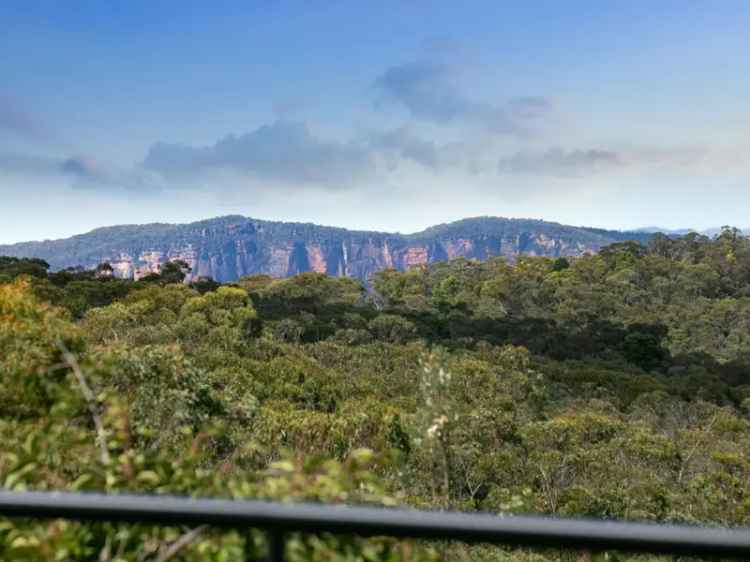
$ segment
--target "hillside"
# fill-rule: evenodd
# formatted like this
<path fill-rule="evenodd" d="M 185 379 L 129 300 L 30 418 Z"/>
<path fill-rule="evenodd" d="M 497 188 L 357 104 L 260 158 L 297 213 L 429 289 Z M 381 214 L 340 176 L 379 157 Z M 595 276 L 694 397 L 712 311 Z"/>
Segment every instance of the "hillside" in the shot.
<path fill-rule="evenodd" d="M 169 224 L 125 225 L 102 228 L 66 239 L 19 243 L 0 247 L 0 255 L 42 258 L 55 269 L 79 266 L 90 268 L 102 262 L 110 262 L 120 277 L 137 277 L 151 271 L 157 271 L 161 264 L 172 259 L 182 259 L 191 265 L 194 276 L 208 276 L 223 282 L 231 281 L 245 275 L 261 273 L 281 277 L 312 271 L 367 280 L 376 272 L 388 268 L 403 270 L 415 265 L 427 264 L 462 257 L 484 260 L 493 256 L 504 256 L 512 262 L 518 255 L 559 256 L 578 256 L 614 242 L 629 240 L 646 241 L 652 234 L 643 232 L 625 232 L 570 226 L 537 220 L 486 217 L 472 218 L 435 226 L 414 234 L 357 231 L 311 224 L 264 221 L 240 216 L 227 216 L 186 224 Z"/>

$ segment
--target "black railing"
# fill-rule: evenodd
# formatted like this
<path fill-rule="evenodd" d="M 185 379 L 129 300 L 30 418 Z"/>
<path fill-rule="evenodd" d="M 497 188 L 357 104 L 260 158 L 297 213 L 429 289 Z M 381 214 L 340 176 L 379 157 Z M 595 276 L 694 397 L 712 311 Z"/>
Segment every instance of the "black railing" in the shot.
<path fill-rule="evenodd" d="M 161 496 L 112 495 L 44 492 L 0 492 L 0 517 L 61 518 L 84 521 L 100 521 L 178 525 L 207 525 L 244 531 L 254 527 L 268 531 L 269 561 L 280 562 L 284 559 L 285 535 L 291 532 L 325 533 L 424 539 L 452 540 L 472 543 L 490 543 L 517 546 L 569 548 L 596 551 L 609 550 L 750 559 L 750 529 L 729 529 L 610 521 L 498 515 L 317 504 L 299 504 Z"/>

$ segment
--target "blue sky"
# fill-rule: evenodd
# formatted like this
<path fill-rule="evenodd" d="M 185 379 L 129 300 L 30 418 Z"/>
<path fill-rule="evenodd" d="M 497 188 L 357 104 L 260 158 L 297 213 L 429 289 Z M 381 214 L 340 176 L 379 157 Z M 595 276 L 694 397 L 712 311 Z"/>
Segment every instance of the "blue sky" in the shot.
<path fill-rule="evenodd" d="M 127 2 L 3 0 L 0 11 L 0 242 L 66 236 L 107 224 L 189 221 L 233 212 L 266 219 L 310 221 L 353 228 L 414 231 L 439 222 L 480 215 L 520 216 L 605 227 L 750 225 L 750 56 L 750 3 L 744 1 L 569 1 L 483 2 L 205 1 L 131 0 Z"/>

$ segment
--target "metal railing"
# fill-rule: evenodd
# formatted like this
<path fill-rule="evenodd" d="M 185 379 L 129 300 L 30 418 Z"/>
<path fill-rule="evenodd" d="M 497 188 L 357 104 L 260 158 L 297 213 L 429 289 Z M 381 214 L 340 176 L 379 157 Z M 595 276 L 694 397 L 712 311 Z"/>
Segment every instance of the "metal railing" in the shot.
<path fill-rule="evenodd" d="M 569 548 L 595 551 L 612 550 L 634 552 L 750 559 L 750 529 L 730 529 L 593 520 L 497 515 L 319 504 L 300 504 L 162 496 L 112 495 L 45 492 L 0 492 L 0 516 L 32 518 L 60 518 L 83 521 L 99 521 L 177 525 L 207 525 L 246 531 L 250 528 L 264 529 L 268 533 L 269 561 L 280 562 L 284 559 L 285 536 L 292 532 L 347 534 L 363 536 L 386 536 L 402 538 L 450 540 L 472 543 L 491 543 L 515 546 Z"/>

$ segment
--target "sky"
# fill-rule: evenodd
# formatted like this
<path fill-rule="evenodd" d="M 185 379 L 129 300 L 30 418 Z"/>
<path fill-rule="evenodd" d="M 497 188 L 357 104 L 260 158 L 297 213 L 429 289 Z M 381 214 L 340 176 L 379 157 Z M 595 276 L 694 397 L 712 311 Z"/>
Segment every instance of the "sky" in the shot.
<path fill-rule="evenodd" d="M 3 0 L 0 4 L 0 243 L 64 237 L 105 225 L 156 222 L 185 222 L 234 213 L 261 219 L 309 222 L 359 229 L 414 232 L 431 225 L 473 216 L 525 217 L 604 228 L 750 226 L 750 2 L 678 0 L 454 1 L 381 0 L 377 2 L 204 0 Z"/>

